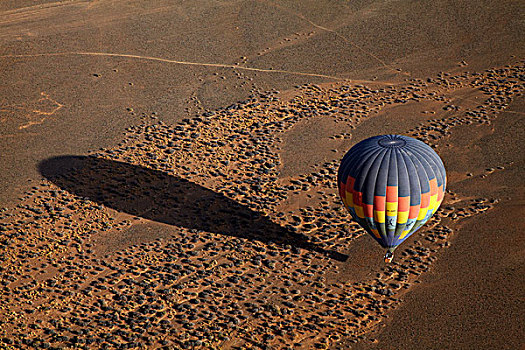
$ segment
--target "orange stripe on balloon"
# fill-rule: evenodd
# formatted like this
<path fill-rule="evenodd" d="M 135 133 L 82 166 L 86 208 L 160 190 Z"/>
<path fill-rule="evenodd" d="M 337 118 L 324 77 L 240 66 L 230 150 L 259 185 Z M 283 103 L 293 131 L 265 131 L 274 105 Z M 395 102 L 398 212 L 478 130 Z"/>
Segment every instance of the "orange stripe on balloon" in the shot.
<path fill-rule="evenodd" d="M 346 185 L 346 192 L 353 193 L 353 189 L 355 181 L 355 179 L 353 177 L 349 176 L 348 177 Z"/>
<path fill-rule="evenodd" d="M 408 219 L 416 219 L 419 213 L 420 209 L 420 205 L 412 205 L 414 206 L 410 206 L 409 215 Z"/>
<path fill-rule="evenodd" d="M 409 211 L 410 205 L 410 198 L 409 196 L 405 196 L 403 197 L 399 197 L 398 200 L 398 211 L 402 212 Z"/>
<path fill-rule="evenodd" d="M 350 207 L 354 207 L 353 185 L 355 181 L 355 180 L 353 177 L 349 176 L 348 175 L 345 189 L 347 200 L 347 205 Z"/>
<path fill-rule="evenodd" d="M 428 192 L 426 193 L 422 193 L 421 196 L 421 208 L 427 208 L 429 206 L 430 200 L 430 193 Z"/>
<path fill-rule="evenodd" d="M 438 179 L 434 178 L 429 181 L 430 189 L 430 195 L 436 195 L 437 193 L 437 180 Z"/>
<path fill-rule="evenodd" d="M 386 201 L 389 202 L 397 202 L 398 200 L 398 187 L 396 186 L 387 186 L 386 193 Z"/>
<path fill-rule="evenodd" d="M 353 192 L 353 201 L 355 205 L 363 206 L 362 205 L 362 200 L 363 194 L 362 192 L 354 191 Z"/>
<path fill-rule="evenodd" d="M 376 211 L 385 211 L 386 196 L 374 196 L 374 207 Z"/>
<path fill-rule="evenodd" d="M 367 204 L 363 203 L 362 205 L 364 210 L 364 215 L 369 218 L 373 218 L 373 212 L 374 206 L 371 204 Z"/>

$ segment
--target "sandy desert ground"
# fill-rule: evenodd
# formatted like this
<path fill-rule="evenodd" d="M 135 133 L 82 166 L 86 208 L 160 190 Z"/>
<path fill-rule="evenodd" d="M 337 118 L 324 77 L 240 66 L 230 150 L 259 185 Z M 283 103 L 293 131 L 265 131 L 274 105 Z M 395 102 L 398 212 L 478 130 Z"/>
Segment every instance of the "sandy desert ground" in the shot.
<path fill-rule="evenodd" d="M 85 349 L 522 349 L 525 343 L 524 154 L 525 72 L 522 5 L 519 1 L 483 1 L 461 4 L 444 1 L 171 1 L 139 2 L 127 0 L 11 1 L 0 2 L 0 348 Z M 392 264 L 383 263 L 383 249 L 352 221 L 337 195 L 336 173 L 342 156 L 352 145 L 370 136 L 391 133 L 413 136 L 429 144 L 443 159 L 449 179 L 444 202 L 434 217 L 398 249 Z"/>

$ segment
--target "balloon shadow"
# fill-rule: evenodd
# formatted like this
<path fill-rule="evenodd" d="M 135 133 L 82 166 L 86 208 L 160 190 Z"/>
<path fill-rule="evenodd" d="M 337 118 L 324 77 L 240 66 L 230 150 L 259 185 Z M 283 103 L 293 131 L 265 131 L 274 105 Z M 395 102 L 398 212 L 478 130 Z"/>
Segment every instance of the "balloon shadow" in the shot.
<path fill-rule="evenodd" d="M 46 178 L 61 188 L 77 196 L 86 197 L 95 202 L 122 212 L 154 221 L 182 227 L 260 241 L 265 243 L 272 242 L 321 253 L 340 261 L 346 260 L 347 256 L 337 252 L 325 250 L 312 242 L 304 235 L 293 232 L 272 221 L 267 217 L 221 194 L 182 178 L 160 171 L 122 162 L 89 156 L 62 156 L 46 159 L 39 164 L 39 171 Z"/>

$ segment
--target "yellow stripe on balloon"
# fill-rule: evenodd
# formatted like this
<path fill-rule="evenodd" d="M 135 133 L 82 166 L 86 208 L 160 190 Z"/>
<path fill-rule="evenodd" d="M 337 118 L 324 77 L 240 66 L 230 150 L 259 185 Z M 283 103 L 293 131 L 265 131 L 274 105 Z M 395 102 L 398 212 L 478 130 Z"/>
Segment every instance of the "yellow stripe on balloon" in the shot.
<path fill-rule="evenodd" d="M 352 192 L 346 191 L 345 190 L 346 195 L 346 199 L 347 207 L 351 208 L 352 206 L 353 208 L 353 196 Z"/>
<path fill-rule="evenodd" d="M 406 237 L 406 236 L 410 231 L 410 229 L 406 230 L 404 230 L 401 234 L 398 239 L 402 239 Z"/>
<path fill-rule="evenodd" d="M 433 210 L 432 209 L 432 214 L 434 214 L 437 210 L 441 204 L 442 202 L 442 200 L 438 201 L 436 200 Z"/>
<path fill-rule="evenodd" d="M 437 194 L 430 196 L 429 210 L 433 211 L 431 212 L 433 213 L 436 208 L 437 198 Z"/>
<path fill-rule="evenodd" d="M 424 207 L 426 208 L 420 208 L 418 215 L 416 219 L 419 220 L 423 220 L 425 218 L 428 211 L 429 207 Z"/>
<path fill-rule="evenodd" d="M 386 202 L 386 215 L 389 216 L 395 216 L 397 215 L 398 203 L 396 202 Z"/>
<path fill-rule="evenodd" d="M 363 207 L 358 205 L 354 205 L 355 211 L 357 215 L 359 218 L 364 219 L 364 214 Z"/>
<path fill-rule="evenodd" d="M 409 211 L 405 211 L 403 212 L 398 212 L 397 217 L 397 223 L 399 224 L 403 224 L 407 222 L 409 214 Z"/>
<path fill-rule="evenodd" d="M 385 223 L 385 211 L 378 211 L 374 210 L 374 220 L 379 223 L 381 224 Z"/>

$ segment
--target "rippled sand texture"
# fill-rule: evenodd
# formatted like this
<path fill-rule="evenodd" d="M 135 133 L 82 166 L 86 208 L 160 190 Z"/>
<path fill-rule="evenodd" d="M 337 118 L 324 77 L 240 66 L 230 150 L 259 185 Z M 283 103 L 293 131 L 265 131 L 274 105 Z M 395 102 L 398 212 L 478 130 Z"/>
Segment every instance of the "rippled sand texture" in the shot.
<path fill-rule="evenodd" d="M 458 191 L 469 178 L 478 182 L 514 168 L 515 164 L 496 164 L 484 170 L 469 171 L 460 161 L 449 164 L 450 185 L 441 208 L 425 227 L 398 249 L 392 265 L 381 263 L 382 252 L 349 217 L 336 194 L 336 173 L 342 153 L 359 140 L 384 130 L 413 136 L 433 146 L 447 160 L 454 151 L 450 141 L 460 133 L 493 128 L 498 118 L 512 118 L 511 104 L 523 93 L 525 66 L 519 62 L 509 66 L 455 75 L 444 73 L 424 80 L 412 79 L 394 85 L 342 83 L 300 86 L 283 96 L 277 91 L 260 92 L 246 100 L 169 126 L 152 113 L 140 115 L 140 124 L 129 128 L 118 146 L 90 153 L 86 156 L 68 155 L 46 159 L 38 165 L 44 179 L 22 197 L 17 207 L 1 212 L 1 341 L 4 346 L 46 348 L 221 348 L 305 349 L 318 348 L 346 349 L 366 339 L 371 347 L 378 341 L 369 337 L 387 323 L 387 317 L 402 305 L 402 298 L 418 284 L 447 247 L 453 246 L 460 227 L 469 218 L 488 215 L 502 198 L 482 197 Z M 474 146 L 462 145 L 466 155 L 475 154 Z M 411 110 L 409 118 L 399 116 Z"/>

